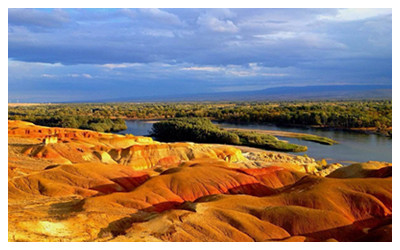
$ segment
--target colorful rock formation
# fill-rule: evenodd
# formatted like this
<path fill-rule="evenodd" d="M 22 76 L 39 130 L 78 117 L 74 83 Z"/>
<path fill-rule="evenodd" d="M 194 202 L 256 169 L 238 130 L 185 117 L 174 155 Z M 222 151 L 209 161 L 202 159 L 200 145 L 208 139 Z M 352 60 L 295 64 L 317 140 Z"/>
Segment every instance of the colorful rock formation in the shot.
<path fill-rule="evenodd" d="M 392 189 L 391 164 L 371 162 L 336 169 L 326 177 L 318 173 L 315 161 L 306 157 L 297 157 L 286 154 L 239 148 L 223 145 L 184 143 L 160 143 L 145 137 L 125 136 L 73 129 L 49 128 L 18 121 L 9 121 L 9 241 L 370 241 L 391 241 Z M 50 143 L 42 143 L 49 137 L 53 138 Z"/>

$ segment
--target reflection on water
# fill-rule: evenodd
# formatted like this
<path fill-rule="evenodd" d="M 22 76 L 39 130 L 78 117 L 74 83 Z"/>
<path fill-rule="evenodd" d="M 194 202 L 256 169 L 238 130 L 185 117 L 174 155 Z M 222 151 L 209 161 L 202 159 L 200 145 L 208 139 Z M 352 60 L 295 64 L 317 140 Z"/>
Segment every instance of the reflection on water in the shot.
<path fill-rule="evenodd" d="M 346 163 L 354 161 L 357 162 L 363 162 L 371 160 L 392 162 L 392 138 L 371 134 L 364 134 L 352 132 L 332 130 L 324 130 L 305 128 L 278 127 L 273 125 L 251 125 L 220 123 L 215 123 L 222 127 L 229 128 L 258 129 L 265 130 L 278 130 L 291 132 L 308 133 L 331 138 L 339 142 L 339 144 L 329 146 L 307 141 L 303 141 L 295 138 L 279 138 L 290 142 L 303 145 L 308 147 L 308 152 L 293 153 L 298 155 L 302 155 L 306 154 L 311 157 L 318 159 L 324 158 L 329 162 L 339 162 Z M 145 121 L 137 120 L 126 120 L 127 128 L 129 129 L 119 132 L 121 134 L 148 135 L 152 127 L 152 124 Z"/>
<path fill-rule="evenodd" d="M 132 134 L 138 136 L 147 136 L 149 135 L 153 124 L 142 120 L 125 120 L 127 127 L 127 129 L 122 131 L 118 132 L 118 134 Z"/>
<path fill-rule="evenodd" d="M 265 130 L 278 130 L 291 132 L 306 133 L 327 137 L 335 140 L 339 142 L 339 144 L 329 146 L 307 141 L 300 140 L 295 138 L 277 137 L 280 139 L 288 141 L 292 143 L 304 145 L 308 147 L 308 152 L 293 153 L 298 155 L 302 155 L 306 154 L 311 157 L 318 159 L 324 158 L 330 162 L 342 162 L 344 163 L 353 161 L 358 162 L 362 162 L 371 160 L 392 162 L 392 140 L 391 138 L 373 134 L 365 134 L 353 132 L 333 130 L 326 130 L 307 128 L 279 127 L 272 125 L 247 125 L 223 123 L 216 123 L 222 127 L 229 128 L 258 129 Z"/>

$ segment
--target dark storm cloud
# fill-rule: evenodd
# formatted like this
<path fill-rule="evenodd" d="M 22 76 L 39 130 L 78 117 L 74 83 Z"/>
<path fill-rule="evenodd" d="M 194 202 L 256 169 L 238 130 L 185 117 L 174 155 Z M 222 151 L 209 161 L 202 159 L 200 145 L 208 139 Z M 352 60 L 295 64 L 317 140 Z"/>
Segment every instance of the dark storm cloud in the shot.
<path fill-rule="evenodd" d="M 69 22 L 69 18 L 68 14 L 64 11 L 59 9 L 50 10 L 50 11 L 45 10 L 27 9 L 9 9 L 8 14 L 8 18 L 9 26 L 18 26 L 33 27 L 54 28 L 59 27 L 68 22 Z"/>
<path fill-rule="evenodd" d="M 34 86 L 45 86 L 40 75 L 55 76 L 48 80 L 65 84 L 61 79 L 69 74 L 90 74 L 97 88 L 106 88 L 109 81 L 120 84 L 119 89 L 133 88 L 140 93 L 150 92 L 142 83 L 151 84 L 162 83 L 167 93 L 179 85 L 180 91 L 193 92 L 199 83 L 203 87 L 199 91 L 213 91 L 217 89 L 236 89 L 239 84 L 253 88 L 263 88 L 276 85 L 347 83 L 364 83 L 391 84 L 392 27 L 391 10 L 377 9 L 175 9 L 9 9 L 9 62 L 16 62 L 8 68 L 12 72 L 31 67 L 37 68 L 36 72 L 9 78 L 10 89 L 25 76 L 24 81 L 36 80 Z M 142 68 L 136 71 L 138 64 Z M 77 78 L 69 79 L 76 82 Z"/>

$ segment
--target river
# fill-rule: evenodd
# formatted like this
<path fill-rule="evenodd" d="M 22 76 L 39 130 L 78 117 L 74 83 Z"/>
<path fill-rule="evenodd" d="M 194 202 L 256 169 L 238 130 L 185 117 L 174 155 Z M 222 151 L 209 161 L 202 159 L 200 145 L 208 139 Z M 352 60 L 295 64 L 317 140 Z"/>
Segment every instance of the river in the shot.
<path fill-rule="evenodd" d="M 215 123 L 218 125 L 225 128 L 261 129 L 262 130 L 275 130 L 313 134 L 330 138 L 339 142 L 339 144 L 331 145 L 324 145 L 313 142 L 305 141 L 293 138 L 279 137 L 277 138 L 297 144 L 308 146 L 308 151 L 290 154 L 303 155 L 305 154 L 318 160 L 325 158 L 329 162 L 339 162 L 347 165 L 348 163 L 355 162 L 363 162 L 371 160 L 392 162 L 392 140 L 391 138 L 373 134 L 365 134 L 346 131 L 330 130 L 326 130 L 307 128 L 279 127 L 272 125 L 239 124 L 221 123 Z M 127 129 L 118 133 L 123 134 L 148 135 L 152 127 L 152 123 L 141 120 L 126 120 Z"/>

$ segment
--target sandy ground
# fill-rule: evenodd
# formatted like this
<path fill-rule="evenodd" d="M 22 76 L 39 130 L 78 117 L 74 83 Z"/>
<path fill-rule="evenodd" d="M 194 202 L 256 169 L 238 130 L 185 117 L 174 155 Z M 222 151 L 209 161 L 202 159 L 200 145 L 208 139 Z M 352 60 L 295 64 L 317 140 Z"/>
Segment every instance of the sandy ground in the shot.
<path fill-rule="evenodd" d="M 10 107 L 25 106 L 31 106 L 46 105 L 54 105 L 50 103 L 8 103 L 9 108 Z"/>
<path fill-rule="evenodd" d="M 289 132 L 285 131 L 271 130 L 250 129 L 229 128 L 228 128 L 224 128 L 229 131 L 235 130 L 240 131 L 249 132 L 253 131 L 258 133 L 271 135 L 276 136 L 286 137 L 290 137 L 294 138 L 302 136 L 310 136 L 308 135 L 315 136 L 311 134 L 301 133 Z"/>

